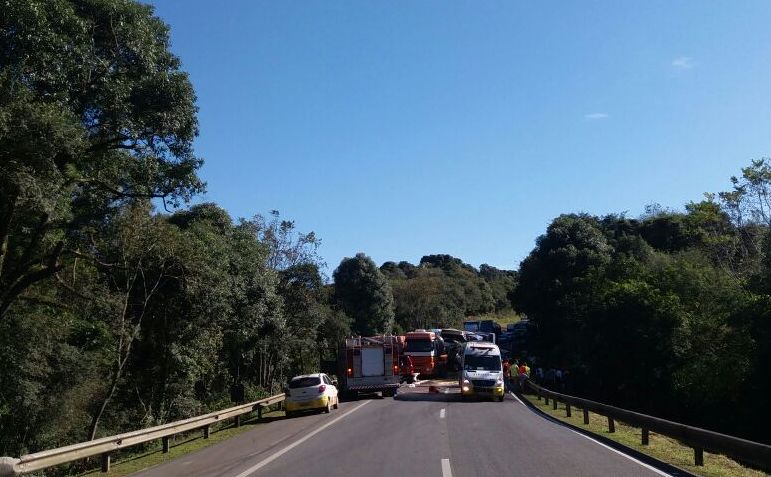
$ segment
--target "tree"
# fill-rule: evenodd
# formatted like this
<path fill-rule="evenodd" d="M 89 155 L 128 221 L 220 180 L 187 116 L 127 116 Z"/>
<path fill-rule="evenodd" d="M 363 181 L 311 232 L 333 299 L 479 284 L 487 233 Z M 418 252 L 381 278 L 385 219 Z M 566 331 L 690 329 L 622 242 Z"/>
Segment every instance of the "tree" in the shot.
<path fill-rule="evenodd" d="M 394 301 L 391 286 L 370 257 L 360 253 L 352 258 L 344 258 L 333 274 L 335 289 L 335 301 L 345 313 L 352 317 L 353 321 L 352 326 L 353 331 L 362 335 L 368 335 L 391 332 L 394 322 Z"/>
<path fill-rule="evenodd" d="M 549 340 L 544 345 L 555 361 L 574 359 L 578 331 L 581 327 L 593 295 L 593 291 L 602 277 L 606 267 L 611 263 L 613 250 L 595 218 L 585 215 L 568 214 L 557 217 L 548 227 L 546 233 L 537 239 L 535 248 L 521 264 L 519 274 L 519 282 L 514 295 L 517 310 L 527 315 L 540 326 L 539 336 Z"/>
<path fill-rule="evenodd" d="M 195 97 L 187 75 L 179 70 L 180 62 L 169 50 L 168 27 L 154 15 L 152 7 L 127 0 L 34 0 L 6 2 L 0 12 L 0 123 L 0 271 L 0 318 L 4 317 L 13 302 L 37 282 L 51 277 L 64 267 L 63 260 L 89 254 L 77 241 L 125 202 L 139 198 L 157 198 L 174 207 L 204 188 L 196 173 L 202 161 L 193 155 L 192 142 L 197 132 Z"/>

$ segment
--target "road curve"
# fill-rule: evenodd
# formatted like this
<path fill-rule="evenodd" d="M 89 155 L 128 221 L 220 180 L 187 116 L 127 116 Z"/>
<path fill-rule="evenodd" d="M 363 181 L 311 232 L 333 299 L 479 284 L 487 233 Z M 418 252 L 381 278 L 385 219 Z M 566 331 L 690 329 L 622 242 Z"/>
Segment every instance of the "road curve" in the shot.
<path fill-rule="evenodd" d="M 488 402 L 462 402 L 456 394 L 402 393 L 395 399 L 367 399 L 344 403 L 330 414 L 320 414 L 272 421 L 226 441 L 135 474 L 134 477 L 226 477 L 269 476 L 273 477 L 318 476 L 375 477 L 412 476 L 461 477 L 519 475 L 536 476 L 628 476 L 653 477 L 667 474 L 648 467 L 538 415 L 510 395 L 504 403 Z"/>

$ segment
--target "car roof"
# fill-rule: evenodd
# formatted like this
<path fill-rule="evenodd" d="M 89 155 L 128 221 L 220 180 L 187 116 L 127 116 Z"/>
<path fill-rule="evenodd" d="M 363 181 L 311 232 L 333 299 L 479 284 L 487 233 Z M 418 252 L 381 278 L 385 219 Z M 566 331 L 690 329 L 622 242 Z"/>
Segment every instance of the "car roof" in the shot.
<path fill-rule="evenodd" d="M 467 342 L 465 349 L 464 354 L 486 354 L 490 355 L 499 356 L 500 354 L 500 348 L 496 345 L 492 343 L 486 342 Z"/>
<path fill-rule="evenodd" d="M 313 374 L 300 375 L 293 377 L 292 380 L 295 380 L 303 378 L 316 377 L 321 378 L 323 375 L 323 373 L 311 373 Z"/>

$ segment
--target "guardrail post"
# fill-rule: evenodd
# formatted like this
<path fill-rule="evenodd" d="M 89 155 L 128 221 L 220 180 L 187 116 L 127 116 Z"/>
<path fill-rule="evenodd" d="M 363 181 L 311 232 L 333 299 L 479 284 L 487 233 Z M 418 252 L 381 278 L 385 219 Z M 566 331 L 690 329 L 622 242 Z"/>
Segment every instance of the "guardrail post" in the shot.
<path fill-rule="evenodd" d="M 169 436 L 165 436 L 163 437 L 162 438 L 162 452 L 164 453 L 168 453 L 169 451 L 170 445 L 170 438 Z"/>
<path fill-rule="evenodd" d="M 549 403 L 549 398 L 548 394 L 545 394 L 545 404 L 548 405 Z"/>
<path fill-rule="evenodd" d="M 553 410 L 557 410 L 558 408 L 558 402 L 556 398 L 555 398 L 552 400 L 553 404 Z"/>
<path fill-rule="evenodd" d="M 615 423 L 613 418 L 609 417 L 608 418 L 608 432 L 610 433 L 614 433 L 615 431 Z"/>
<path fill-rule="evenodd" d="M 235 427 L 240 427 L 241 425 L 241 417 L 240 415 L 236 415 L 234 419 L 234 423 Z"/>
<path fill-rule="evenodd" d="M 258 405 L 257 414 L 258 412 L 258 418 L 260 421 L 263 417 L 263 412 L 264 406 Z"/>
<path fill-rule="evenodd" d="M 210 434 L 210 426 L 208 425 L 204 427 L 203 428 L 203 437 L 204 439 L 208 439 Z"/>
<path fill-rule="evenodd" d="M 572 416 L 571 409 L 571 405 L 568 403 L 566 403 L 566 415 L 567 417 L 571 417 Z"/>
<path fill-rule="evenodd" d="M 101 454 L 101 472 L 105 473 L 110 471 L 110 454 L 108 453 L 103 453 L 105 454 Z"/>
<path fill-rule="evenodd" d="M 641 444 L 644 445 L 649 445 L 649 430 L 644 428 L 642 430 Z"/>
<path fill-rule="evenodd" d="M 703 449 L 701 448 L 694 448 L 694 461 L 696 466 L 704 466 L 704 460 Z"/>
<path fill-rule="evenodd" d="M 10 457 L 0 457 L 0 477 L 13 477 L 17 475 L 15 468 L 16 464 L 20 463 L 18 459 Z"/>
<path fill-rule="evenodd" d="M 590 424 L 589 423 L 589 412 L 587 409 L 583 409 L 583 423 L 586 425 Z"/>

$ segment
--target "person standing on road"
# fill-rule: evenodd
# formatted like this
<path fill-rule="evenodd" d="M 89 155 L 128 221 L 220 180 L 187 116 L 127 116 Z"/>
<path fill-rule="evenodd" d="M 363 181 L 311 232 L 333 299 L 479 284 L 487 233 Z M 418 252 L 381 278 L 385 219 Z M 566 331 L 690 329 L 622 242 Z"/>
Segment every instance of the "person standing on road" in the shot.
<path fill-rule="evenodd" d="M 511 378 L 511 359 L 503 360 L 503 364 L 504 386 L 506 392 L 511 388 L 510 382 Z"/>
<path fill-rule="evenodd" d="M 412 357 L 408 355 L 402 355 L 401 362 L 401 369 L 402 381 L 405 381 L 409 383 L 412 383 L 414 379 L 414 365 Z"/>

